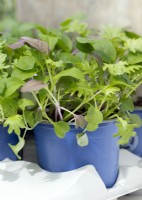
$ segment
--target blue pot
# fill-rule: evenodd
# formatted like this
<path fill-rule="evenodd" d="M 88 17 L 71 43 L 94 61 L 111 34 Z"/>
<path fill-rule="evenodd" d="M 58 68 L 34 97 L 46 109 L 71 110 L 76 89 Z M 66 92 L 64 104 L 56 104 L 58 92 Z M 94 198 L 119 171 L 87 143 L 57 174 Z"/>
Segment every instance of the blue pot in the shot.
<path fill-rule="evenodd" d="M 138 128 L 135 128 L 136 136 L 132 137 L 127 145 L 124 145 L 123 149 L 124 148 L 141 157 L 142 157 L 142 126 Z M 136 114 L 139 115 L 139 116 L 142 120 L 142 109 L 137 109 L 133 111 L 132 114 Z"/>
<path fill-rule="evenodd" d="M 14 145 L 18 142 L 18 138 L 16 134 L 12 133 L 10 134 L 8 133 L 8 129 L 7 127 L 3 127 L 1 123 L 0 126 L 0 161 L 4 160 L 4 159 L 8 158 L 12 160 L 17 160 L 17 158 L 11 149 L 8 144 L 9 143 L 13 145 Z"/>
<path fill-rule="evenodd" d="M 89 142 L 88 146 L 80 147 L 77 143 L 76 138 L 76 134 L 81 132 L 83 129 L 76 129 L 74 125 L 69 126 L 71 127 L 70 131 L 66 134 L 65 138 L 62 139 L 56 136 L 53 126 L 48 124 L 39 124 L 34 128 L 35 139 L 37 150 L 37 157 L 39 165 L 44 169 L 48 171 L 55 172 L 64 172 L 76 169 L 89 164 L 93 165 L 96 169 L 107 187 L 109 188 L 113 186 L 117 178 L 118 172 L 118 163 L 119 147 L 117 144 L 118 138 L 114 138 L 113 135 L 117 132 L 117 128 L 114 121 L 106 123 L 106 122 L 102 123 L 96 131 L 92 132 L 87 132 L 88 138 L 89 138 Z"/>

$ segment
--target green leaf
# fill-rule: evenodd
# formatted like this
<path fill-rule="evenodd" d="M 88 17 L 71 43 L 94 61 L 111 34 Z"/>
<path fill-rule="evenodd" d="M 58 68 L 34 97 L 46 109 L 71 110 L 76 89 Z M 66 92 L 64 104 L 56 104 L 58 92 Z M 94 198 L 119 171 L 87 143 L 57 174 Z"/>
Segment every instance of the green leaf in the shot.
<path fill-rule="evenodd" d="M 9 77 L 11 78 L 7 78 L 5 81 L 6 86 L 5 97 L 10 96 L 12 94 L 24 84 L 24 80 L 23 82 L 20 78 L 13 77 Z"/>
<path fill-rule="evenodd" d="M 77 42 L 76 46 L 77 48 L 78 49 L 84 53 L 89 53 L 94 51 L 94 49 L 91 44 L 87 43 L 86 44 Z"/>
<path fill-rule="evenodd" d="M 127 39 L 125 43 L 125 48 L 130 50 L 133 54 L 134 53 L 137 51 L 142 52 L 142 38 L 137 38 L 139 39 Z"/>
<path fill-rule="evenodd" d="M 135 71 L 141 70 L 142 69 L 142 65 L 138 64 L 140 65 L 129 65 L 126 69 L 126 73 L 129 74 L 137 76 L 139 74 Z"/>
<path fill-rule="evenodd" d="M 77 42 L 84 44 L 88 43 L 92 44 L 96 41 L 95 40 L 88 38 L 81 37 L 77 37 Z"/>
<path fill-rule="evenodd" d="M 42 113 L 41 109 L 37 108 L 36 111 L 35 109 L 33 115 L 34 113 L 34 127 L 35 125 L 35 124 L 42 121 Z M 30 126 L 30 123 L 29 124 Z M 31 127 L 32 127 L 32 126 L 31 125 Z"/>
<path fill-rule="evenodd" d="M 104 72 L 107 68 L 110 73 L 111 74 L 116 76 L 117 75 L 122 75 L 127 72 L 127 67 L 126 66 L 128 65 L 126 61 L 119 61 L 118 63 L 110 64 L 104 64 L 103 68 Z"/>
<path fill-rule="evenodd" d="M 118 94 L 119 90 L 120 92 L 120 88 L 111 86 L 104 86 L 102 90 L 103 93 L 107 96 L 111 96 L 113 93 L 114 95 Z"/>
<path fill-rule="evenodd" d="M 115 61 L 116 57 L 116 51 L 113 45 L 109 40 L 103 39 L 98 39 L 100 40 L 96 40 L 93 46 L 95 50 L 95 51 L 101 58 L 104 62 L 110 63 L 114 61 Z"/>
<path fill-rule="evenodd" d="M 47 98 L 47 91 L 45 89 L 41 89 L 39 92 L 39 98 L 41 105 L 44 105 L 45 101 Z"/>
<path fill-rule="evenodd" d="M 127 36 L 128 37 L 134 39 L 135 38 L 136 39 L 142 37 L 136 33 L 129 31 L 126 30 L 125 33 Z"/>
<path fill-rule="evenodd" d="M 118 85 L 123 85 L 128 87 L 129 88 L 133 89 L 135 86 L 134 82 L 131 81 L 129 76 L 126 74 L 122 74 L 124 75 L 116 76 L 115 75 L 115 79 L 114 84 L 116 85 L 120 84 Z"/>
<path fill-rule="evenodd" d="M 36 123 L 34 117 L 35 119 L 34 114 L 34 112 L 32 111 L 25 111 L 25 113 L 24 113 L 26 121 L 31 128 L 34 128 L 35 124 Z"/>
<path fill-rule="evenodd" d="M 37 106 L 37 103 L 35 99 L 35 98 L 32 93 L 26 92 L 28 93 L 24 92 L 26 93 L 22 93 L 20 97 L 22 99 L 27 99 L 32 101 L 33 103 L 34 101 L 34 106 L 30 106 L 27 108 L 28 110 L 32 109 L 36 104 Z"/>
<path fill-rule="evenodd" d="M 80 35 L 87 35 L 89 33 L 89 29 L 87 27 L 88 25 L 80 20 L 82 20 L 87 17 L 74 16 L 72 17 L 67 19 L 63 22 L 61 24 L 61 30 L 66 31 L 64 32 L 77 33 Z"/>
<path fill-rule="evenodd" d="M 0 98 L 0 103 L 2 107 L 3 111 L 5 117 L 9 117 L 17 114 L 18 110 L 17 100 L 12 97 L 8 97 L 6 98 Z"/>
<path fill-rule="evenodd" d="M 53 33 L 58 39 L 58 43 L 57 43 L 60 48 L 61 48 L 66 52 L 70 52 L 72 49 L 72 42 L 69 37 L 64 34 L 60 31 L 56 29 L 54 29 L 50 32 Z"/>
<path fill-rule="evenodd" d="M 121 118 L 120 117 L 117 124 L 116 124 L 118 128 L 118 131 L 115 135 L 114 133 L 114 137 L 118 137 L 116 136 L 120 137 L 119 141 L 117 142 L 122 145 L 123 145 L 128 143 L 130 138 L 136 135 L 136 131 L 135 133 L 134 128 L 138 127 L 137 126 L 136 124 L 130 124 L 125 120 Z"/>
<path fill-rule="evenodd" d="M 24 99 L 20 99 L 18 102 L 19 107 L 23 110 L 21 111 L 25 111 L 25 108 L 28 106 L 33 106 L 34 104 L 34 102 L 33 101 L 29 99 L 23 98 Z"/>
<path fill-rule="evenodd" d="M 142 61 L 142 53 L 138 52 L 134 53 L 129 53 L 127 56 L 128 65 L 129 64 L 134 64 L 141 63 Z"/>
<path fill-rule="evenodd" d="M 52 52 L 53 51 L 55 47 L 58 42 L 58 38 L 53 36 L 49 36 L 48 39 L 49 48 Z"/>
<path fill-rule="evenodd" d="M 82 72 L 77 68 L 73 67 L 74 68 L 67 69 L 59 73 L 53 77 L 54 81 L 58 81 L 58 79 L 60 79 L 62 77 L 66 76 L 70 76 L 79 80 L 83 80 L 84 78 L 84 76 Z"/>
<path fill-rule="evenodd" d="M 120 107 L 122 111 L 127 111 L 127 110 L 132 112 L 134 110 L 134 106 L 132 98 L 128 97 L 127 99 L 122 99 L 122 101 L 120 102 L 122 102 Z"/>
<path fill-rule="evenodd" d="M 7 118 L 6 119 L 3 125 L 4 127 L 9 126 L 8 129 L 8 133 L 12 133 L 13 131 L 18 135 L 20 136 L 21 130 L 21 128 L 25 128 L 25 126 L 23 118 L 21 115 L 17 114 L 18 115 L 11 116 Z"/>
<path fill-rule="evenodd" d="M 10 65 L 5 65 L 4 62 L 6 61 L 7 55 L 3 53 L 0 52 L 0 69 L 3 70 L 1 69 L 6 69 L 10 67 Z"/>
<path fill-rule="evenodd" d="M 88 137 L 86 133 L 80 133 L 76 135 L 77 140 L 77 144 L 82 147 L 87 146 L 89 142 Z"/>
<path fill-rule="evenodd" d="M 123 41 L 123 38 L 127 37 L 126 36 L 123 30 L 122 28 L 121 30 L 121 28 L 110 25 L 105 27 L 104 26 L 103 32 L 101 34 L 102 37 L 107 39 L 112 40 L 112 38 L 114 42 L 115 40 L 118 41 Z"/>
<path fill-rule="evenodd" d="M 50 50 L 53 51 L 58 41 L 58 37 L 54 36 L 47 35 L 41 34 L 39 35 L 42 40 L 48 43 L 49 47 Z"/>
<path fill-rule="evenodd" d="M 20 158 L 21 160 L 21 156 L 18 155 L 19 151 L 22 150 L 25 144 L 25 142 L 24 138 L 23 138 L 19 136 L 18 135 L 19 141 L 16 145 L 11 145 L 10 143 L 8 144 L 19 160 Z"/>
<path fill-rule="evenodd" d="M 6 71 L 2 73 L 1 77 L 4 79 L 6 79 L 8 76 L 8 71 L 7 73 Z"/>
<path fill-rule="evenodd" d="M 22 57 L 21 57 L 15 65 L 16 67 L 22 70 L 27 70 L 25 71 L 29 70 L 33 69 L 33 68 L 35 64 L 35 58 L 32 56 L 24 56 Z"/>
<path fill-rule="evenodd" d="M 17 69 L 19 68 L 14 68 L 12 72 L 11 77 L 14 77 L 12 78 L 16 77 L 20 77 L 22 79 L 20 80 L 25 80 L 34 76 L 34 73 L 35 75 L 37 71 L 35 69 L 29 70 L 25 71 L 27 70 L 24 71 L 24 70 Z"/>
<path fill-rule="evenodd" d="M 2 65 L 3 67 L 3 64 L 5 61 L 7 57 L 7 55 L 0 52 L 0 69 Z"/>
<path fill-rule="evenodd" d="M 94 51 L 94 47 L 93 46 L 94 40 L 86 38 L 79 37 L 78 36 L 77 41 L 76 47 L 81 51 L 85 53 L 89 53 Z"/>
<path fill-rule="evenodd" d="M 91 96 L 89 95 L 93 96 L 94 95 L 94 91 L 89 82 L 85 81 L 81 81 L 77 82 L 71 79 L 71 81 L 68 77 L 68 79 L 66 79 L 64 83 L 62 84 L 64 84 L 64 88 L 65 88 L 67 92 L 71 92 L 71 95 L 76 94 L 77 94 L 79 98 L 82 96 L 86 95 L 89 96 L 87 95 Z"/>
<path fill-rule="evenodd" d="M 51 66 L 55 68 L 59 68 L 59 67 L 63 66 L 63 62 L 61 60 L 59 61 L 54 61 L 50 59 L 47 59 L 46 62 L 46 64 Z"/>
<path fill-rule="evenodd" d="M 54 124 L 54 130 L 57 136 L 61 138 L 64 138 L 66 133 L 70 130 L 70 128 L 69 124 L 63 121 L 57 121 L 59 122 L 54 122 L 53 126 Z"/>
<path fill-rule="evenodd" d="M 65 63 L 71 63 L 75 64 L 82 63 L 82 62 L 81 58 L 78 57 L 69 53 L 63 53 L 59 54 L 59 59 L 63 61 Z"/>
<path fill-rule="evenodd" d="M 96 108 L 92 106 L 90 106 L 90 108 L 88 110 L 86 117 L 85 117 L 88 124 L 87 123 L 86 130 L 90 131 L 93 131 L 97 129 L 99 124 L 103 122 L 103 115 L 101 111 L 100 111 Z"/>
<path fill-rule="evenodd" d="M 0 94 L 2 94 L 5 88 L 5 83 L 2 77 L 0 77 Z"/>
<path fill-rule="evenodd" d="M 48 29 L 43 26 L 42 26 L 38 24 L 35 26 L 36 29 L 40 31 L 40 32 L 44 34 L 48 34 Z"/>
<path fill-rule="evenodd" d="M 75 14 L 72 16 L 66 19 L 64 19 L 66 20 L 62 22 L 61 25 L 62 26 L 70 25 L 70 22 L 75 20 L 79 20 L 80 21 L 85 20 L 87 16 L 86 15 L 85 13 L 79 12 L 76 14 Z"/>
<path fill-rule="evenodd" d="M 137 128 L 142 126 L 142 121 L 140 117 L 138 116 L 140 115 L 134 114 L 128 113 L 128 114 L 130 121 L 131 124 L 136 124 Z"/>

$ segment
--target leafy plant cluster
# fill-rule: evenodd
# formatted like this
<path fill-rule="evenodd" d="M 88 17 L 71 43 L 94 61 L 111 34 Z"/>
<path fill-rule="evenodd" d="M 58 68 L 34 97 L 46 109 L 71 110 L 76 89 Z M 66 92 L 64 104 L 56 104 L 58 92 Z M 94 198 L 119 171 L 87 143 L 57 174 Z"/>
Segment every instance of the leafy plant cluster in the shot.
<path fill-rule="evenodd" d="M 132 98 L 132 94 L 142 82 L 142 38 L 134 33 L 120 29 L 109 27 L 102 31 L 97 33 L 87 27 L 87 25 L 75 18 L 71 18 L 64 21 L 59 29 L 53 29 L 35 25 L 37 37 L 35 38 L 24 36 L 19 38 L 17 42 L 8 46 L 6 42 L 0 43 L 0 120 L 5 126 L 9 126 L 9 133 L 15 131 L 19 138 L 19 143 L 15 146 L 10 146 L 18 157 L 18 151 L 24 146 L 24 138 L 27 130 L 33 129 L 39 122 L 51 123 L 54 127 L 55 132 L 59 138 L 63 138 L 70 129 L 69 123 L 75 123 L 76 128 L 80 128 L 76 138 L 79 145 L 84 146 L 88 144 L 88 140 L 86 131 L 90 132 L 96 130 L 100 124 L 105 120 L 115 119 L 118 127 L 118 132 L 114 135 L 120 137 L 119 143 L 124 144 L 128 142 L 130 137 L 135 135 L 134 127 L 135 128 L 141 125 L 141 121 L 138 116 L 130 113 L 134 110 Z M 24 135 L 19 131 L 25 129 Z"/>

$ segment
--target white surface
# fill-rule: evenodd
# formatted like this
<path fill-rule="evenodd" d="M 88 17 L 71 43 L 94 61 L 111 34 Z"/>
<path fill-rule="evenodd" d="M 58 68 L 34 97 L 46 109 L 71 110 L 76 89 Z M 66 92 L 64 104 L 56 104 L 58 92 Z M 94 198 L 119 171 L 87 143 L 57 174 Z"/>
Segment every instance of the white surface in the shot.
<path fill-rule="evenodd" d="M 142 189 L 140 190 L 139 190 L 131 194 L 131 195 L 136 196 L 141 196 L 142 197 Z M 141 198 L 141 199 L 142 199 L 142 198 Z"/>
<path fill-rule="evenodd" d="M 140 196 L 134 196 L 129 195 L 122 197 L 117 200 L 142 200 L 142 197 Z"/>
<path fill-rule="evenodd" d="M 142 188 L 142 159 L 134 155 L 126 150 L 121 150 L 120 155 L 120 170 L 118 179 L 114 187 L 110 189 L 106 189 L 105 186 L 93 166 L 89 165 L 73 171 L 62 173 L 51 173 L 43 170 L 36 164 L 24 161 L 16 161 L 14 162 L 7 160 L 0 162 L 0 199 L 9 200 L 29 200 L 33 199 L 52 200 L 112 200 L 123 195 L 137 190 Z M 135 199 L 136 200 L 142 199 L 142 198 L 129 196 L 129 200 Z M 119 200 L 127 200 L 124 197 Z"/>

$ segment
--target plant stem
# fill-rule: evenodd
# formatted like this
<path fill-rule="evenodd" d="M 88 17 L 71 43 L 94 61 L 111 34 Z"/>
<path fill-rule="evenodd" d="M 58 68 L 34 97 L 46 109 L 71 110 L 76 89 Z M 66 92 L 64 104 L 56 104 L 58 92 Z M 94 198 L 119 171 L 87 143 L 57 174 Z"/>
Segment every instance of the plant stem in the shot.
<path fill-rule="evenodd" d="M 34 93 L 33 91 L 32 93 L 38 104 L 42 112 L 44 118 L 45 117 L 52 125 L 53 123 L 53 121 L 47 116 L 49 115 L 45 114 L 47 113 L 42 110 L 42 107 L 37 97 Z M 46 87 L 46 89 L 47 89 L 47 88 Z"/>
<path fill-rule="evenodd" d="M 47 65 L 48 74 L 50 79 L 51 85 L 52 90 L 54 88 L 53 83 L 53 81 L 51 73 L 48 66 L 50 65 Z"/>
<path fill-rule="evenodd" d="M 68 114 L 69 113 L 64 119 L 65 120 L 71 116 L 72 114 L 73 116 L 75 112 L 82 107 L 85 103 L 83 101 L 78 107 L 71 112 L 72 111 L 67 110 Z M 65 108 L 64 109 L 65 111 Z"/>
<path fill-rule="evenodd" d="M 45 88 L 48 92 L 50 95 L 52 99 L 51 100 L 54 104 L 56 107 L 61 120 L 63 120 L 63 118 L 61 112 L 59 103 L 52 93 L 50 91 L 48 88 Z M 56 116 L 55 115 L 55 117 L 56 117 Z"/>
<path fill-rule="evenodd" d="M 45 88 L 52 98 L 53 99 L 53 103 L 56 105 L 60 105 L 59 104 L 57 100 L 47 87 L 45 87 Z"/>
<path fill-rule="evenodd" d="M 72 115 L 73 115 L 75 114 L 71 111 L 63 107 L 59 107 L 63 110 L 66 111 Z"/>
<path fill-rule="evenodd" d="M 3 122 L 5 118 L 4 115 L 3 109 L 1 105 L 0 106 L 0 110 L 1 118 L 2 122 Z"/>
<path fill-rule="evenodd" d="M 48 117 L 48 116 L 45 111 L 43 114 L 43 118 L 44 116 L 51 124 L 55 123 L 50 119 L 52 118 Z"/>
<path fill-rule="evenodd" d="M 31 128 L 27 127 L 26 127 L 22 138 L 24 139 L 26 135 L 27 130 L 33 130 L 33 128 L 40 122 L 38 122 L 34 125 L 35 126 Z"/>
<path fill-rule="evenodd" d="M 129 92 L 126 96 L 127 99 L 131 94 L 134 90 L 135 91 L 136 88 L 142 84 L 142 80 Z"/>
<path fill-rule="evenodd" d="M 28 129 L 26 127 L 24 133 L 22 137 L 24 139 L 26 135 L 26 133 Z"/>
<path fill-rule="evenodd" d="M 105 95 L 99 107 L 99 110 L 101 110 L 101 108 L 103 105 L 105 101 L 106 97 L 106 95 Z"/>
<path fill-rule="evenodd" d="M 81 103 L 81 104 L 70 113 L 64 118 L 66 120 L 68 118 L 78 110 L 85 104 L 87 103 L 85 102 L 89 102 L 88 103 L 93 99 L 99 94 L 103 91 L 99 91 L 97 92 L 93 95 L 86 101 Z M 95 104 L 97 108 L 96 100 L 95 103 Z"/>
<path fill-rule="evenodd" d="M 34 97 L 37 102 L 37 103 L 39 106 L 42 112 L 42 106 L 39 101 L 37 97 L 33 91 L 32 93 Z"/>

